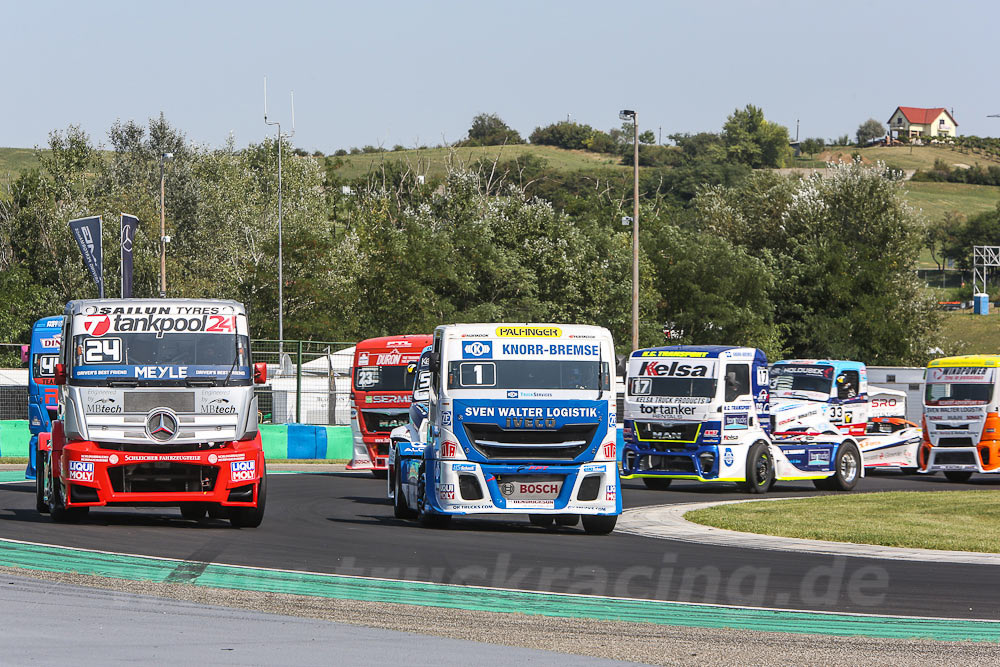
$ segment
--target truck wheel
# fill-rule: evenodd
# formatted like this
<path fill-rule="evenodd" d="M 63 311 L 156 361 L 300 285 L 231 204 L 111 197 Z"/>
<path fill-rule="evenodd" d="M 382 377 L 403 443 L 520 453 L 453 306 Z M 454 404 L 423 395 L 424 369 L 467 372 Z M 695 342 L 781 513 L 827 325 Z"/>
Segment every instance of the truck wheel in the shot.
<path fill-rule="evenodd" d="M 422 463 L 419 473 L 417 518 L 422 527 L 429 528 L 446 528 L 449 524 L 451 519 L 451 515 L 445 515 L 437 514 L 427 511 L 427 495 L 425 467 Z"/>
<path fill-rule="evenodd" d="M 838 448 L 838 452 L 835 458 L 835 471 L 833 476 L 828 479 L 833 490 L 849 491 L 853 490 L 861 477 L 862 458 L 857 446 L 852 442 L 845 442 Z"/>
<path fill-rule="evenodd" d="M 604 535 L 612 533 L 617 521 L 617 515 L 606 516 L 600 515 L 584 515 L 581 517 L 584 531 L 589 534 Z"/>
<path fill-rule="evenodd" d="M 77 523 L 88 514 L 89 507 L 77 508 L 67 508 L 64 501 L 62 483 L 55 480 L 53 475 L 50 470 L 49 512 L 53 521 L 59 523 Z"/>
<path fill-rule="evenodd" d="M 529 514 L 529 522 L 534 526 L 544 528 L 548 528 L 553 525 L 555 518 L 553 515 L 545 514 Z"/>
<path fill-rule="evenodd" d="M 764 442 L 757 441 L 750 449 L 747 456 L 746 469 L 746 481 L 739 484 L 744 491 L 755 494 L 765 494 L 772 486 L 774 475 L 774 465 L 768 445 Z"/>
<path fill-rule="evenodd" d="M 229 519 L 232 526 L 236 528 L 254 528 L 259 527 L 262 522 L 265 509 L 266 499 L 266 469 L 264 469 L 260 480 L 257 498 L 257 503 L 256 507 L 235 507 L 229 508 Z"/>
<path fill-rule="evenodd" d="M 48 456 L 43 452 L 38 452 L 36 456 L 36 510 L 41 514 L 49 514 L 49 508 L 46 497 L 45 490 L 47 475 L 45 460 Z"/>
<path fill-rule="evenodd" d="M 402 488 L 402 484 L 400 462 L 397 457 L 395 464 L 394 471 L 394 497 L 393 502 L 394 508 L 394 517 L 400 519 L 414 519 L 418 515 L 415 511 L 409 508 L 407 501 Z"/>
<path fill-rule="evenodd" d="M 653 478 L 647 477 L 643 477 L 642 481 L 646 488 L 653 490 L 667 490 L 672 482 L 672 479 L 663 477 L 657 477 Z"/>
<path fill-rule="evenodd" d="M 566 514 L 562 515 L 556 515 L 554 519 L 557 526 L 572 527 L 577 525 L 580 520 L 580 515 L 576 514 Z"/>
<path fill-rule="evenodd" d="M 204 503 L 199 503 L 193 502 L 191 503 L 185 503 L 181 504 L 180 509 L 181 514 L 184 519 L 195 521 L 199 521 L 203 519 L 207 512 L 207 505 Z"/>
<path fill-rule="evenodd" d="M 950 482 L 960 483 L 968 481 L 972 477 L 972 472 L 966 471 L 944 471 L 945 476 Z"/>

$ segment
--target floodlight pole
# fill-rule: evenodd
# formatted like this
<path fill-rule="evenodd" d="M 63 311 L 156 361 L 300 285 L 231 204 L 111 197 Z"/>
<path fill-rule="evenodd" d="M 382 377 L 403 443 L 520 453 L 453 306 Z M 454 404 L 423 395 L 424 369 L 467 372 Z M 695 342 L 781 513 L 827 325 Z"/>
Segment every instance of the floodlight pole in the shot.
<path fill-rule="evenodd" d="M 632 350 L 637 350 L 639 346 L 639 216 L 639 148 L 637 122 L 637 112 L 633 110 L 623 110 L 618 114 L 621 120 L 632 119 L 634 134 L 634 161 L 633 170 L 634 174 L 633 211 L 633 229 L 632 286 Z"/>
<path fill-rule="evenodd" d="M 264 120 L 266 125 L 277 126 L 278 184 L 278 299 L 279 355 L 283 350 L 283 244 L 282 215 L 282 142 L 284 138 L 290 138 L 294 136 L 294 93 L 291 94 L 292 131 L 288 134 L 282 134 L 280 122 L 268 121 L 267 116 L 267 103 L 266 80 L 265 76 L 264 81 Z"/>
<path fill-rule="evenodd" d="M 166 152 L 161 154 L 159 163 L 161 175 L 160 210 L 161 215 L 160 256 L 160 289 L 159 294 L 160 298 L 166 298 L 166 246 L 168 238 L 165 231 L 165 162 L 173 158 L 173 153 Z"/>

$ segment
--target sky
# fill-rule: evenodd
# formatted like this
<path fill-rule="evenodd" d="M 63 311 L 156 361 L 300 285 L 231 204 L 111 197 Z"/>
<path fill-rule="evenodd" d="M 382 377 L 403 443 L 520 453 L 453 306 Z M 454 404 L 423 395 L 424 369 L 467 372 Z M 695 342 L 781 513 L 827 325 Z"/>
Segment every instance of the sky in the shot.
<path fill-rule="evenodd" d="M 217 148 L 232 134 L 240 147 L 276 133 L 264 124 L 264 80 L 267 76 L 269 116 L 291 129 L 290 96 L 294 91 L 296 147 L 328 153 L 355 146 L 433 145 L 463 139 L 476 113 L 495 113 L 526 138 L 534 128 L 568 118 L 604 130 L 619 126 L 618 109 L 636 109 L 640 128 L 660 133 L 719 131 L 728 115 L 749 103 L 763 108 L 766 118 L 787 126 L 792 135 L 829 139 L 853 133 L 869 117 L 885 123 L 897 106 L 953 108 L 961 135 L 1000 136 L 1000 97 L 996 90 L 996 33 L 1000 4 L 992 1 L 885 2 L 874 0 L 684 2 L 563 0 L 282 2 L 202 0 L 198 2 L 25 1 L 0 0 L 3 34 L 0 40 L 0 147 L 45 147 L 49 132 L 78 124 L 100 145 L 116 120 L 143 123 L 163 112 L 168 122 L 195 143 Z"/>

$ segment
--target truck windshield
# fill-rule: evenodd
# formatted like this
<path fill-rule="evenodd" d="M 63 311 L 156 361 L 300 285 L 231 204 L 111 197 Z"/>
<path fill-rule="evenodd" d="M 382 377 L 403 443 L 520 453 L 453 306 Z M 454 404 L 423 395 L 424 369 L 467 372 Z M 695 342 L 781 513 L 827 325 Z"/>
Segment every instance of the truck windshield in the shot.
<path fill-rule="evenodd" d="M 448 368 L 448 389 L 482 388 L 517 389 L 584 390 L 598 390 L 600 376 L 603 390 L 610 390 L 610 370 L 608 362 L 600 362 L 604 367 L 599 369 L 599 361 L 553 360 L 516 359 L 512 360 L 490 360 L 450 361 Z"/>
<path fill-rule="evenodd" d="M 716 392 L 717 382 L 716 378 L 666 377 L 636 377 L 631 379 L 628 389 L 631 396 L 651 396 L 689 398 L 701 398 L 710 399 L 714 397 Z"/>
<path fill-rule="evenodd" d="M 987 404 L 992 400 L 993 385 L 984 383 L 927 383 L 925 390 L 925 405 L 964 405 Z"/>
<path fill-rule="evenodd" d="M 410 391 L 412 387 L 412 375 L 407 373 L 408 365 L 398 365 L 396 366 L 363 366 L 355 368 L 354 377 L 354 389 L 360 391 Z"/>
<path fill-rule="evenodd" d="M 785 365 L 775 365 L 770 370 L 772 391 L 787 391 L 823 394 L 824 399 L 830 397 L 833 377 L 833 366 Z"/>
<path fill-rule="evenodd" d="M 157 337 L 157 333 L 115 333 L 114 335 L 95 337 L 80 334 L 74 337 L 72 377 L 76 380 L 150 380 L 182 383 L 189 379 L 202 378 L 214 380 L 230 379 L 230 384 L 246 384 L 250 379 L 249 337 L 242 335 L 191 333 L 171 333 Z"/>

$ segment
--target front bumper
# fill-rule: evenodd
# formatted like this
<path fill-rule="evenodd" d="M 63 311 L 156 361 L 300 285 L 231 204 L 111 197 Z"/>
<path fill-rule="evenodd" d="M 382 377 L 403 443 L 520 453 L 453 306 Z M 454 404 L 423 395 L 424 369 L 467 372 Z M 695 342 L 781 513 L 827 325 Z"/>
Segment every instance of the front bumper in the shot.
<path fill-rule="evenodd" d="M 245 442 L 237 441 L 220 448 L 182 452 L 156 453 L 120 451 L 103 448 L 96 442 L 82 441 L 67 443 L 59 452 L 53 452 L 53 463 L 68 488 L 66 507 L 82 507 L 112 505 L 168 505 L 192 502 L 209 502 L 231 507 L 256 507 L 260 478 L 265 472 L 264 456 L 258 436 L 256 440 Z"/>
<path fill-rule="evenodd" d="M 921 472 L 952 471 L 960 471 L 993 474 L 1000 473 L 1000 466 L 997 461 L 996 447 L 995 440 L 988 444 L 982 444 L 978 446 L 962 447 L 950 447 L 932 446 L 925 442 L 922 447 L 921 456 L 923 463 L 921 467 Z"/>

